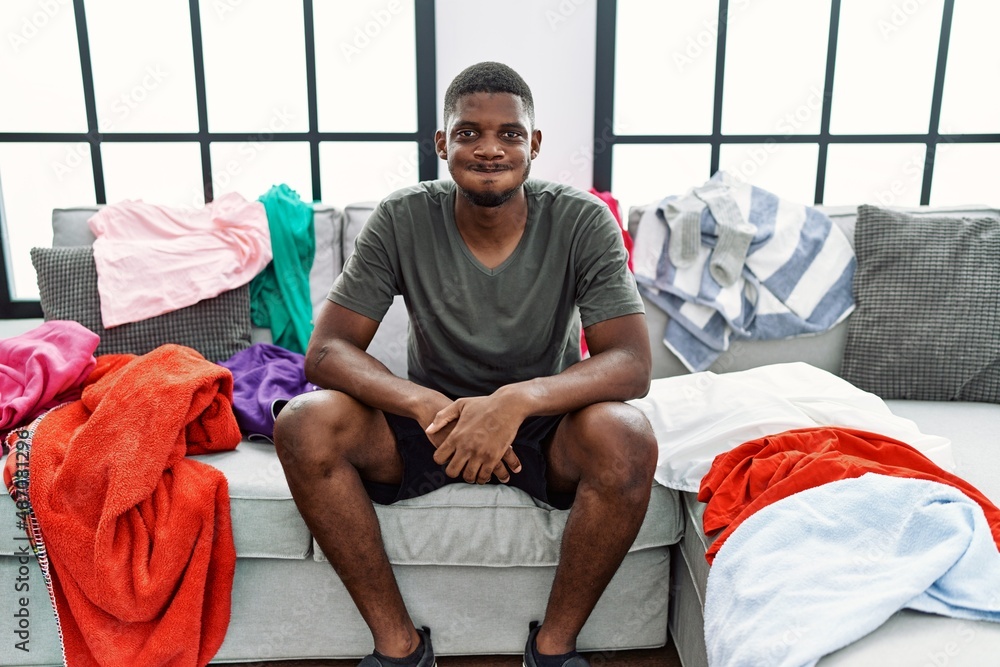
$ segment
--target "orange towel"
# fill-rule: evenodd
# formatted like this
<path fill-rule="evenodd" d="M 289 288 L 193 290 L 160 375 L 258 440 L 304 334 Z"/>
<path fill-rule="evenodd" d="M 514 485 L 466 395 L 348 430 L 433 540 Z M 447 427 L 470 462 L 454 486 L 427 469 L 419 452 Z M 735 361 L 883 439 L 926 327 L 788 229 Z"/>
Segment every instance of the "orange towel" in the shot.
<path fill-rule="evenodd" d="M 29 496 L 49 559 L 54 597 L 68 666 L 154 667 L 206 665 L 219 649 L 228 627 L 235 560 L 226 478 L 216 468 L 185 458 L 185 454 L 234 449 L 241 437 L 231 408 L 232 376 L 228 370 L 209 362 L 192 349 L 167 344 L 143 356 L 109 355 L 100 357 L 80 399 L 48 413 L 38 423 L 31 446 Z"/>
<path fill-rule="evenodd" d="M 995 540 L 1000 548 L 1000 510 L 971 484 L 937 466 L 923 454 L 909 445 L 885 436 L 858 430 L 833 427 L 818 427 L 792 430 L 750 441 L 716 457 L 701 483 L 698 500 L 707 504 L 703 517 L 703 529 L 706 535 L 723 530 L 706 552 L 706 559 L 710 564 L 725 541 L 740 524 L 759 509 L 793 494 L 831 481 L 859 477 L 868 471 L 891 476 L 929 480 L 948 484 L 963 492 L 983 508 Z"/>

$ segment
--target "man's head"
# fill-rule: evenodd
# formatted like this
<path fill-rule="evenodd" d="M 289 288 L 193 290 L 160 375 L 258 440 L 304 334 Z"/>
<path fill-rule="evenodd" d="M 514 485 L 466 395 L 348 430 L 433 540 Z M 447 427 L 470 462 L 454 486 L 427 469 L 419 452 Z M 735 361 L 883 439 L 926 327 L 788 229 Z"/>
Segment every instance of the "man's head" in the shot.
<path fill-rule="evenodd" d="M 535 129 L 533 103 L 530 90 L 521 77 L 510 68 L 499 63 L 483 62 L 463 70 L 450 85 L 445 96 L 444 128 L 436 133 L 435 142 L 438 155 L 448 162 L 449 170 L 461 194 L 476 206 L 499 207 L 519 193 L 530 172 L 531 161 L 537 156 L 541 141 L 541 132 Z"/>
<path fill-rule="evenodd" d="M 518 73 L 508 66 L 497 62 L 486 61 L 469 66 L 457 75 L 447 89 L 444 99 L 444 126 L 447 130 L 450 117 L 454 114 L 458 101 L 462 96 L 474 93 L 509 93 L 520 98 L 531 124 L 529 130 L 534 129 L 535 118 L 533 100 L 530 88 Z"/>

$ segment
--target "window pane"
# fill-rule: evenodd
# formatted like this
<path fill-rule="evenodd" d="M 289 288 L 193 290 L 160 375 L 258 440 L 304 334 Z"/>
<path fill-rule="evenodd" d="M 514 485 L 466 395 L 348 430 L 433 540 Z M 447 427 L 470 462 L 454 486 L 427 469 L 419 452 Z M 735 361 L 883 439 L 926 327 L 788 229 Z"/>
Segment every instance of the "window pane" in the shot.
<path fill-rule="evenodd" d="M 736 144 L 722 145 L 720 153 L 720 169 L 728 171 L 741 180 L 769 191 L 783 198 L 810 205 L 814 201 L 818 152 L 818 144 L 793 144 L 773 143 L 740 145 Z"/>
<path fill-rule="evenodd" d="M 865 203 L 883 206 L 919 206 L 923 175 L 923 167 L 926 155 L 926 147 L 922 144 L 846 144 L 829 146 L 824 197 L 824 203 L 831 205 L 856 205 Z"/>
<path fill-rule="evenodd" d="M 286 184 L 296 191 L 305 202 L 312 202 L 312 187 L 309 144 L 304 142 L 213 142 L 210 146 L 212 164 L 213 190 L 215 198 L 226 192 L 238 192 L 250 201 L 256 199 L 268 191 L 272 185 Z"/>
<path fill-rule="evenodd" d="M 803 2 L 799 0 L 773 0 L 760 5 L 737 2 L 730 3 L 723 103 L 722 131 L 727 134 L 814 134 L 819 132 L 825 74 L 830 9 L 829 2 Z"/>
<path fill-rule="evenodd" d="M 316 40 L 318 113 L 320 130 L 333 132 L 356 131 L 411 132 L 416 130 L 416 59 L 414 6 L 412 0 L 356 0 L 350 3 L 319 0 L 314 5 Z"/>
<path fill-rule="evenodd" d="M 132 0 L 89 0 L 86 7 L 99 127 L 102 132 L 193 132 L 198 130 L 197 112 L 192 61 L 190 14 L 187 3 L 136 2 Z"/>
<path fill-rule="evenodd" d="M 844 0 L 841 6 L 836 67 L 831 115 L 831 132 L 844 134 L 881 133 L 924 133 L 928 131 L 931 101 L 944 0 L 901 2 L 897 0 Z"/>
<path fill-rule="evenodd" d="M 711 150 L 708 144 L 676 145 L 643 145 L 619 144 L 613 148 L 613 170 L 612 192 L 619 201 L 624 216 L 630 207 L 657 201 L 668 195 L 684 193 L 692 187 L 703 183 L 710 177 Z"/>
<path fill-rule="evenodd" d="M 41 3 L 36 0 L 4 0 L 0 6 L 0 34 L 4 35 L 4 44 L 0 51 L 0 88 L 4 101 L 0 106 L 0 132 L 87 132 L 87 126 L 74 10 L 70 2 Z"/>
<path fill-rule="evenodd" d="M 198 143 L 103 143 L 101 149 L 107 201 L 113 203 L 126 199 L 140 199 L 155 204 L 198 207 L 204 205 L 204 198 L 201 171 L 200 149 Z"/>
<path fill-rule="evenodd" d="M 89 144 L 41 143 L 0 143 L 0 185 L 6 217 L 4 236 L 9 250 L 12 296 L 17 299 L 38 299 L 38 292 L 35 273 L 31 263 L 29 252 L 32 247 L 49 247 L 52 242 L 51 214 L 53 208 L 92 205 L 95 201 L 92 165 Z"/>
<path fill-rule="evenodd" d="M 280 131 L 308 131 L 307 91 L 305 69 L 304 24 L 302 3 L 273 0 L 257 0 L 253 2 L 201 2 L 200 9 L 203 38 L 209 127 L 212 132 L 239 132 L 260 130 L 266 119 L 279 115 L 286 119 Z"/>
<path fill-rule="evenodd" d="M 930 204 L 936 206 L 970 204 L 985 204 L 1000 208 L 1000 191 L 997 184 L 997 172 L 995 167 L 989 169 L 987 165 L 1000 165 L 1000 144 L 955 144 L 939 144 L 936 152 L 930 200 Z"/>
<path fill-rule="evenodd" d="M 996 84 L 1000 71 L 1000 50 L 996 46 L 996 31 L 1000 21 L 1000 2 L 955 2 L 943 97 L 940 128 L 943 133 L 1000 133 L 1000 88 Z"/>
<path fill-rule="evenodd" d="M 393 191 L 418 182 L 418 151 L 416 142 L 324 142 L 320 144 L 321 183 L 324 202 L 343 207 L 348 204 L 363 201 L 378 201 Z"/>
<path fill-rule="evenodd" d="M 718 21 L 718 0 L 672 0 L 653 3 L 640 0 L 620 0 L 617 4 L 615 74 L 615 134 L 710 134 L 712 126 Z M 743 11 L 736 7 L 733 12 Z"/>

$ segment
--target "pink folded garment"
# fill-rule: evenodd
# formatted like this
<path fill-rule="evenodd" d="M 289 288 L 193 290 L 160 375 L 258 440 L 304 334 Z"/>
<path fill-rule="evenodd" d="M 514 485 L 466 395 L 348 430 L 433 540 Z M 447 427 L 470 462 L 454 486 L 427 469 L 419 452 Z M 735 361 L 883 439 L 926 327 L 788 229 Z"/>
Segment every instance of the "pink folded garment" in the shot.
<path fill-rule="evenodd" d="M 175 208 L 129 200 L 104 207 L 87 221 L 96 238 L 93 246 L 104 328 L 146 319 L 185 307 L 247 283 L 272 260 L 270 237 L 265 209 L 259 201 L 249 202 L 237 193 L 228 193 L 201 209 Z"/>
<path fill-rule="evenodd" d="M 96 364 L 94 353 L 99 342 L 99 336 L 74 321 L 51 320 L 21 335 L 0 340 L 0 432 L 4 432 L 29 422 L 40 413 L 62 402 L 79 399 L 82 385 Z"/>

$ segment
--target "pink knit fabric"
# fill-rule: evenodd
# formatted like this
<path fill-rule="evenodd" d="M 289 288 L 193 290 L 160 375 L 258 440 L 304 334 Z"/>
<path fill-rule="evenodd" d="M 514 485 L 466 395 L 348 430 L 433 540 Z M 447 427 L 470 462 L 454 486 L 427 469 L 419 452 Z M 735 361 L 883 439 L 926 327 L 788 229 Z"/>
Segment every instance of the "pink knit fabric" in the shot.
<path fill-rule="evenodd" d="M 60 403 L 79 398 L 82 384 L 96 365 L 94 353 L 99 342 L 97 335 L 76 322 L 53 319 L 21 335 L 0 340 L 0 433 L 28 423 L 41 412 Z"/>
<path fill-rule="evenodd" d="M 200 209 L 173 208 L 130 200 L 105 207 L 89 219 L 89 226 L 97 238 L 93 246 L 98 279 L 103 324 L 105 328 L 142 320 L 186 307 L 247 283 L 268 264 L 272 257 L 267 219 L 263 205 L 259 201 L 249 202 L 237 193 L 229 193 Z"/>

